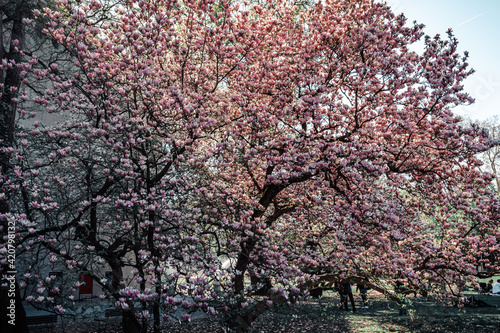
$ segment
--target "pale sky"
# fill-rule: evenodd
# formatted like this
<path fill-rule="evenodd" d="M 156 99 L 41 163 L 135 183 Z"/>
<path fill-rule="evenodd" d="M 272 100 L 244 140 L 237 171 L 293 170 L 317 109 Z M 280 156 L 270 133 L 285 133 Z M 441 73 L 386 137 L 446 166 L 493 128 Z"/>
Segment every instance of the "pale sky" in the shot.
<path fill-rule="evenodd" d="M 498 115 L 500 118 L 500 0 L 382 0 L 389 4 L 395 13 L 404 13 L 410 24 L 414 21 L 425 24 L 425 34 L 432 36 L 439 34 L 446 38 L 447 28 L 452 28 L 459 42 L 459 49 L 462 53 L 469 50 L 469 64 L 476 72 L 465 81 L 465 90 L 477 100 L 473 105 L 466 107 L 460 107 L 455 110 L 457 114 L 470 117 L 475 120 L 482 120 Z"/>

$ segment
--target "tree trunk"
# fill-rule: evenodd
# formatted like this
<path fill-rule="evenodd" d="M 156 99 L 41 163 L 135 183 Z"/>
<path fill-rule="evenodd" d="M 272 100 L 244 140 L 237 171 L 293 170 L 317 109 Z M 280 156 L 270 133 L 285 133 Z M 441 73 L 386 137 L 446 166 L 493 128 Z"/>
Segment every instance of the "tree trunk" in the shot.
<path fill-rule="evenodd" d="M 153 320 L 154 324 L 153 331 L 155 333 L 159 333 L 161 332 L 160 328 L 161 324 L 161 320 L 160 309 L 158 302 L 161 300 L 157 300 L 159 301 L 155 301 L 153 305 Z M 161 288 L 157 286 L 156 289 L 157 294 L 160 295 L 161 293 Z"/>
<path fill-rule="evenodd" d="M 25 39 L 25 27 L 23 22 L 23 18 L 28 15 L 27 11 L 27 7 L 24 1 L 17 1 L 15 7 L 7 13 L 7 4 L 2 2 L 1 10 L 0 39 L 1 45 L 0 52 L 0 56 L 2 60 L 21 62 L 21 55 L 15 50 L 14 40 L 17 40 L 17 46 L 22 49 Z M 0 72 L 0 81 L 4 86 L 0 91 L 2 95 L 0 101 L 0 146 L 7 147 L 12 146 L 14 137 L 15 119 L 17 103 L 14 100 L 21 85 L 20 72 L 19 68 L 14 67 Z M 0 288 L 0 294 L 1 314 L 0 325 L 2 332 L 23 333 L 28 332 L 26 315 L 20 294 L 19 286 L 17 280 L 14 283 L 15 287 L 14 296 L 9 287 L 5 288 Z M 2 178 L 8 177 L 10 166 L 10 156 L 6 153 L 0 152 L 0 174 Z M 9 51 L 4 50 L 4 21 L 12 22 L 12 27 L 10 33 Z M 4 214 L 9 212 L 9 198 L 0 200 L 0 214 Z M 8 229 L 7 220 L 3 219 L 0 222 L 3 227 L 2 237 Z M 9 267 L 6 265 L 1 267 L 1 273 L 4 274 L 9 271 Z M 15 311 L 12 312 L 6 308 L 15 303 Z M 11 313 L 15 314 L 11 318 L 7 315 Z M 16 325 L 12 325 L 13 321 Z"/>
<path fill-rule="evenodd" d="M 135 314 L 134 310 L 134 306 L 132 302 L 128 300 L 129 309 L 122 309 L 122 327 L 123 333 L 141 333 L 142 327 Z M 120 287 L 120 283 L 123 279 L 123 271 L 120 265 L 119 260 L 113 262 L 109 262 L 112 270 L 112 281 L 110 290 L 113 295 L 117 300 L 120 298 L 119 293 Z"/>
<path fill-rule="evenodd" d="M 122 321 L 123 333 L 141 333 L 142 329 L 142 326 L 135 315 L 133 308 L 133 304 L 129 309 L 125 310 L 122 311 Z"/>
<path fill-rule="evenodd" d="M 271 280 L 267 277 L 263 278 L 259 278 L 252 274 L 250 276 L 251 280 L 251 284 L 254 288 L 253 293 L 254 295 L 267 296 L 270 292 L 272 285 Z M 262 284 L 262 286 L 258 287 L 259 284 Z"/>
<path fill-rule="evenodd" d="M 239 313 L 233 314 L 226 323 L 228 327 L 234 330 L 235 332 L 240 333 L 250 332 L 252 329 L 251 325 L 259 316 L 263 314 L 269 310 L 269 306 L 266 299 L 258 302 L 250 309 L 247 312 L 241 313 L 241 308 Z M 275 295 L 270 295 L 269 300 L 273 301 L 273 305 L 280 305 L 290 301 L 282 295 Z"/>
<path fill-rule="evenodd" d="M 17 103 L 12 99 L 16 97 L 21 84 L 21 80 L 20 75 L 21 69 L 14 66 L 12 68 L 8 68 L 5 73 L 5 77 L 1 77 L 1 81 L 4 85 L 2 92 L 0 107 L 1 113 L 0 122 L 2 122 L 0 129 L 2 131 L 1 136 L 4 145 L 12 145 L 15 131 L 15 119 Z M 15 51 L 16 46 L 13 41 L 17 41 L 17 46 L 20 50 L 23 46 L 25 41 L 25 26 L 22 20 L 30 14 L 26 12 L 32 10 L 22 1 L 18 1 L 14 10 L 9 13 L 7 20 L 12 21 L 12 28 L 10 34 L 9 52 L 2 50 L 4 60 L 13 61 L 17 64 L 22 63 L 22 55 L 17 51 Z M 3 26 L 0 32 L 3 34 Z M 3 40 L 3 36 L 0 39 Z"/>
<path fill-rule="evenodd" d="M 243 292 L 244 288 L 244 276 L 249 264 L 250 260 L 250 256 L 257 242 L 252 238 L 246 241 L 241 243 L 240 246 L 241 250 L 238 256 L 237 262 L 235 267 L 236 273 L 234 279 L 234 294 L 236 295 Z"/>

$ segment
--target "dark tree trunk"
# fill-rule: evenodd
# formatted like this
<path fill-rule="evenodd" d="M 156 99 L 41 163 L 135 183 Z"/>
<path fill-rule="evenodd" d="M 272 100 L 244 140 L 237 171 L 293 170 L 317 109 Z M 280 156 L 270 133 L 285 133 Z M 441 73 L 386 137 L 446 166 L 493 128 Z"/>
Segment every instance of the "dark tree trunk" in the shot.
<path fill-rule="evenodd" d="M 153 319 L 154 323 L 153 332 L 155 333 L 159 333 L 161 332 L 160 327 L 161 327 L 160 310 L 159 303 L 158 305 L 159 300 L 153 304 Z M 161 292 L 161 291 L 159 287 L 158 286 L 156 291 L 159 296 Z"/>
<path fill-rule="evenodd" d="M 17 104 L 13 99 L 17 96 L 17 92 L 21 86 L 20 69 L 13 66 L 12 68 L 8 68 L 2 76 L 1 81 L 4 85 L 2 92 L 0 107 L 0 120 L 1 124 L 0 129 L 0 134 L 4 145 L 11 145 L 13 141 L 15 129 L 15 117 Z M 7 10 L 7 5 L 2 6 L 2 19 L 13 22 L 10 34 L 9 52 L 2 49 L 3 59 L 9 61 L 13 61 L 17 64 L 22 62 L 22 57 L 20 53 L 15 50 L 16 46 L 13 41 L 17 41 L 17 47 L 21 49 L 25 41 L 25 26 L 23 22 L 24 18 L 29 16 L 31 10 L 25 1 L 16 1 L 14 9 Z M 5 42 L 3 34 L 4 27 L 2 26 L 1 34 L 2 34 L 1 40 Z"/>
<path fill-rule="evenodd" d="M 259 278 L 251 274 L 250 276 L 251 280 L 251 284 L 254 288 L 253 294 L 256 295 L 265 296 L 269 295 L 272 285 L 270 278 L 267 277 L 263 278 Z M 262 284 L 262 286 L 258 287 L 259 284 Z"/>
<path fill-rule="evenodd" d="M 127 309 L 122 309 L 122 327 L 123 333 L 141 333 L 142 329 L 142 326 L 138 320 L 134 312 L 134 304 L 130 301 L 128 302 L 129 308 Z M 123 271 L 121 266 L 118 260 L 115 262 L 110 263 L 111 268 L 113 277 L 110 290 L 113 294 L 116 299 L 120 298 L 119 297 L 120 283 L 123 279 Z"/>
<path fill-rule="evenodd" d="M 234 276 L 234 293 L 237 294 L 242 293 L 244 289 L 244 276 L 250 262 L 250 256 L 254 249 L 257 242 L 252 238 L 244 242 L 241 242 L 240 246 L 241 250 L 238 257 L 236 264 L 235 269 L 238 273 Z"/>
<path fill-rule="evenodd" d="M 250 263 L 250 259 L 259 239 L 255 236 L 247 239 L 240 243 L 240 252 L 235 267 L 236 273 L 233 279 L 234 287 L 234 295 L 244 294 L 244 277 Z M 270 185 L 264 190 L 261 198 L 259 201 L 260 208 L 255 210 L 252 217 L 253 220 L 262 217 L 276 196 L 285 186 L 279 185 L 281 186 Z M 227 323 L 229 327 L 236 328 L 237 332 L 244 332 L 248 330 L 252 322 L 260 315 L 260 311 L 266 307 L 258 310 L 259 314 L 254 315 L 253 312 L 245 315 L 239 315 L 238 311 L 242 309 L 235 309 L 234 315 L 229 317 Z M 272 173 L 273 167 L 269 167 L 267 171 L 268 175 Z M 268 226 L 275 220 L 271 217 L 267 222 Z M 271 282 L 266 280 L 266 288 L 267 286 L 267 282 Z"/>
<path fill-rule="evenodd" d="M 155 333 L 159 333 L 161 332 L 160 328 L 161 324 L 160 315 L 160 307 L 156 301 L 154 305 L 153 303 L 153 325 L 154 323 L 153 332 Z"/>
<path fill-rule="evenodd" d="M 1 19 L 0 28 L 0 58 L 17 63 L 22 62 L 21 55 L 15 49 L 14 40 L 17 40 L 17 47 L 22 48 L 25 41 L 25 27 L 23 22 L 23 18 L 28 17 L 30 9 L 26 1 L 20 0 L 18 1 L 2 1 L 0 8 Z M 20 69 L 14 67 L 5 69 L 0 72 L 0 82 L 4 84 L 1 91 L 0 106 L 0 146 L 5 147 L 12 146 L 14 138 L 15 126 L 15 117 L 17 104 L 14 100 L 21 85 Z M 14 282 L 15 288 L 14 294 L 10 287 L 4 288 L 0 288 L 0 296 L 1 312 L 0 326 L 3 332 L 12 332 L 21 333 L 28 332 L 26 315 L 20 294 L 19 286 L 16 279 Z M 10 157 L 8 153 L 0 152 L 0 173 L 2 178 L 9 176 L 10 168 Z M 9 212 L 9 199 L 7 198 L 0 200 L 0 215 Z M 3 218 L 0 222 L 4 228 L 1 236 L 4 236 L 8 228 L 7 221 Z M 5 31 L 4 23 L 12 24 L 9 36 L 4 35 Z M 2 275 L 9 271 L 16 271 L 6 265 L 0 268 Z M 8 52 L 4 47 L 6 41 L 5 36 L 10 38 Z M 7 307 L 13 304 L 15 305 L 15 311 L 8 310 Z M 10 275 L 15 277 L 15 272 Z M 9 317 L 12 312 L 15 315 Z"/>
<path fill-rule="evenodd" d="M 141 333 L 142 329 L 142 325 L 139 322 L 134 312 L 133 307 L 130 308 L 126 310 L 123 310 L 122 315 L 122 320 L 123 332 L 126 333 Z"/>

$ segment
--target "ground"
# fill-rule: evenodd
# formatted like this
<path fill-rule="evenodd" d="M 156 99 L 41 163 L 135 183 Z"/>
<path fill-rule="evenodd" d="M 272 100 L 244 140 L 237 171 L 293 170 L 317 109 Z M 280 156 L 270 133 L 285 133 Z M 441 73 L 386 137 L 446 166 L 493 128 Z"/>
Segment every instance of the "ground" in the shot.
<path fill-rule="evenodd" d="M 483 300 L 499 307 L 485 308 L 465 308 L 461 310 L 450 307 L 446 308 L 436 302 L 420 298 L 409 297 L 409 315 L 400 317 L 398 304 L 386 300 L 378 295 L 370 293 L 370 305 L 368 309 L 360 308 L 354 313 L 338 309 L 338 294 L 330 294 L 318 301 L 305 302 L 293 307 L 284 306 L 277 310 L 264 315 L 254 324 L 254 333 L 299 332 L 309 332 L 314 333 L 327 332 L 371 333 L 380 332 L 416 332 L 420 333 L 433 332 L 453 333 L 464 332 L 485 333 L 500 332 L 500 297 L 473 294 Z M 194 322 L 184 327 L 177 325 L 170 328 L 170 332 L 186 333 L 191 332 L 218 332 L 218 324 L 216 320 L 206 321 Z M 356 303 L 360 305 L 360 299 L 356 296 Z"/>
<path fill-rule="evenodd" d="M 425 333 L 430 332 L 455 333 L 464 332 L 485 333 L 500 332 L 500 297 L 480 295 L 474 292 L 467 293 L 498 307 L 474 308 L 464 308 L 460 310 L 455 307 L 446 307 L 433 301 L 420 297 L 408 297 L 409 314 L 404 316 L 399 315 L 399 308 L 397 304 L 384 298 L 372 290 L 369 294 L 370 308 L 358 308 L 356 313 L 348 312 L 339 309 L 338 293 L 328 293 L 319 300 L 313 300 L 293 306 L 283 306 L 260 317 L 254 324 L 253 333 L 273 333 L 284 332 L 291 333 L 306 332 L 317 333 L 324 332 L 361 333 L 412 332 Z M 120 332 L 119 321 L 114 320 L 106 323 L 80 323 L 76 326 L 68 325 L 43 330 L 34 330 L 31 332 L 78 333 L 95 333 L 102 332 L 109 333 Z M 193 320 L 190 324 L 177 324 L 166 326 L 162 332 L 189 333 L 217 333 L 221 331 L 219 318 L 214 317 Z M 360 297 L 355 295 L 356 305 L 360 304 Z"/>

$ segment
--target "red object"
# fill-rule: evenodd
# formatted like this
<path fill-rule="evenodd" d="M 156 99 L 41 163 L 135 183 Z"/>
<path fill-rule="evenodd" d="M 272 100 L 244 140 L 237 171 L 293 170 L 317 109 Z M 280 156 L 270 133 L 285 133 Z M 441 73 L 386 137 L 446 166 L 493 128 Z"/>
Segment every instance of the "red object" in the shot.
<path fill-rule="evenodd" d="M 82 294 L 92 294 L 93 288 L 93 280 L 91 276 L 87 274 L 80 276 L 80 282 L 82 283 L 79 288 L 79 293 Z"/>

